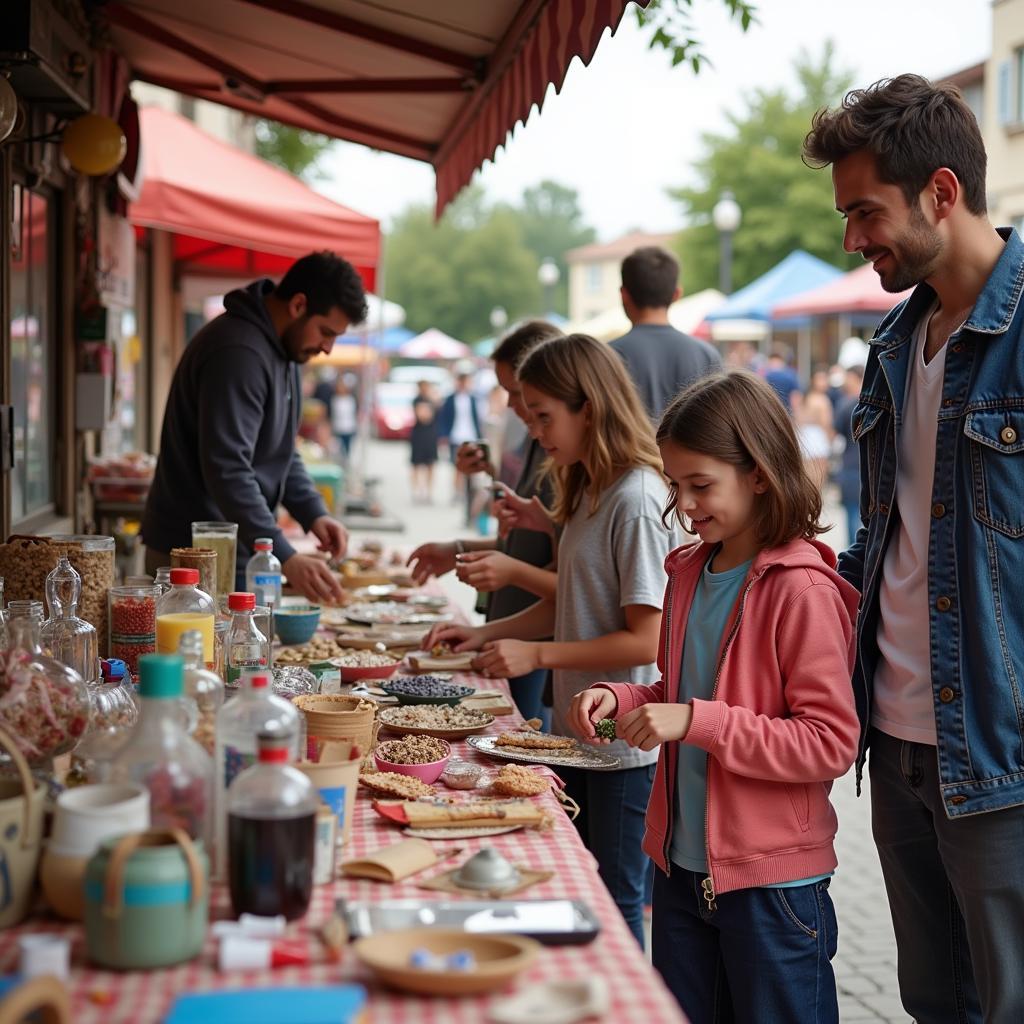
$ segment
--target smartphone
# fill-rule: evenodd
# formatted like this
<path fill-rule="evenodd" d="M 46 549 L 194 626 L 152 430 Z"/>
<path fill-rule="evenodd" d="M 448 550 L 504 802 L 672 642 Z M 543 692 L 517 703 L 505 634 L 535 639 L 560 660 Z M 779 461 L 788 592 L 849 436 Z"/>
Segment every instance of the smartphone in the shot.
<path fill-rule="evenodd" d="M 494 501 L 502 501 L 506 496 L 506 488 L 501 484 L 495 483 L 492 488 L 492 496 Z"/>

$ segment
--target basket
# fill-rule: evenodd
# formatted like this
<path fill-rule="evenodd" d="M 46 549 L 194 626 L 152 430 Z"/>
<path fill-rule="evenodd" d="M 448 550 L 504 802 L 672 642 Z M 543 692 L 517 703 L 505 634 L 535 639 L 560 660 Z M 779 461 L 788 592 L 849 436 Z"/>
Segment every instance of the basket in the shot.
<path fill-rule="evenodd" d="M 358 747 L 361 755 L 372 749 L 376 737 L 377 725 L 376 720 L 377 706 L 375 702 L 362 698 L 338 694 L 314 694 L 295 697 L 292 701 L 304 716 L 307 736 L 306 759 L 313 762 L 330 759 L 329 744 L 346 741 Z"/>

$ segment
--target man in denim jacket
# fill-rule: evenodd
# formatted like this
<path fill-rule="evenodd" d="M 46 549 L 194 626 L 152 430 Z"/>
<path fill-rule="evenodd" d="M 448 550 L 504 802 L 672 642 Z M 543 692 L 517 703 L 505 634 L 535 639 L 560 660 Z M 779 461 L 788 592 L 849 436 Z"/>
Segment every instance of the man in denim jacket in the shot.
<path fill-rule="evenodd" d="M 831 165 L 837 207 L 846 220 L 844 247 L 872 262 L 884 288 L 894 293 L 916 285 L 913 295 L 884 318 L 874 337 L 852 428 L 860 449 L 862 526 L 839 571 L 862 592 L 854 683 L 862 726 L 858 779 L 870 745 L 872 820 L 899 949 L 899 981 L 904 1008 L 921 1024 L 1024 1021 L 1024 436 L 1024 302 L 1024 244 L 1013 230 L 994 230 L 986 215 L 984 145 L 975 119 L 955 88 L 907 74 L 849 94 L 839 109 L 817 113 L 805 144 L 805 159 L 818 166 Z"/>

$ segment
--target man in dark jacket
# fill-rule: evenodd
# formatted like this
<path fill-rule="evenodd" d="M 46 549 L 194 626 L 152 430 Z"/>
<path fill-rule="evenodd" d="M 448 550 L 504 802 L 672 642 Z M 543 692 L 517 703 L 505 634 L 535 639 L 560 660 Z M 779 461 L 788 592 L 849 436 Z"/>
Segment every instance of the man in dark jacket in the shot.
<path fill-rule="evenodd" d="M 342 590 L 322 559 L 297 553 L 277 525 L 275 511 L 280 503 L 318 542 L 320 550 L 343 555 L 348 539 L 344 527 L 329 515 L 294 448 L 301 411 L 300 369 L 315 353 L 331 351 L 336 337 L 366 317 L 366 300 L 360 276 L 348 262 L 324 251 L 297 260 L 276 287 L 268 278 L 226 295 L 224 313 L 203 327 L 188 345 L 174 375 L 164 417 L 159 458 L 142 525 L 148 573 L 167 563 L 170 548 L 191 545 L 191 522 L 208 520 L 238 523 L 237 574 L 241 579 L 256 537 L 270 536 L 289 583 L 312 601 L 340 600 Z"/>

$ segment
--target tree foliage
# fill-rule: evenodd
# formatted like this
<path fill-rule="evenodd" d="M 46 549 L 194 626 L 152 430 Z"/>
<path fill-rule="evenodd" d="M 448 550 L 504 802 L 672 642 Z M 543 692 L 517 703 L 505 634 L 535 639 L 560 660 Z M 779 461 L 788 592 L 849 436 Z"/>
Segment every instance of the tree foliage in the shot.
<path fill-rule="evenodd" d="M 541 315 L 545 298 L 538 280 L 538 268 L 543 259 L 554 259 L 563 274 L 552 297 L 557 310 L 567 308 L 567 274 L 563 256 L 567 250 L 594 240 L 594 229 L 584 224 L 576 190 L 547 179 L 525 190 L 519 204 L 491 204 L 479 184 L 463 190 L 437 223 L 429 205 L 412 206 L 396 219 L 385 246 L 385 285 L 388 297 L 406 307 L 406 325 L 417 332 L 433 326 L 469 343 L 492 334 L 491 311 L 500 306 L 506 310 L 510 323 L 521 317 Z"/>
<path fill-rule="evenodd" d="M 688 61 L 694 73 L 699 73 L 704 64 L 713 65 L 705 53 L 693 23 L 693 0 L 651 0 L 645 8 L 637 6 L 635 12 L 638 23 L 642 28 L 654 27 L 649 44 L 651 49 L 663 48 L 671 54 L 673 67 Z M 725 5 L 731 17 L 737 21 L 744 32 L 757 22 L 757 7 L 746 0 L 721 0 Z"/>
<path fill-rule="evenodd" d="M 834 104 L 851 85 L 852 75 L 833 69 L 834 47 L 828 42 L 819 61 L 802 52 L 795 65 L 798 90 L 791 96 L 785 89 L 757 90 L 746 98 L 746 110 L 728 117 L 729 129 L 722 133 L 706 133 L 702 138 L 703 153 L 694 164 L 698 184 L 671 192 L 682 205 L 690 225 L 681 235 L 679 245 L 685 289 L 691 293 L 718 284 L 719 237 L 712 221 L 712 209 L 723 191 L 731 190 L 742 211 L 742 222 L 733 239 L 733 282 L 737 289 L 765 272 L 798 247 L 842 268 L 856 266 L 858 259 L 842 253 L 841 224 L 834 207 L 831 177 L 827 171 L 811 169 L 801 161 L 802 145 L 816 109 Z"/>
<path fill-rule="evenodd" d="M 262 119 L 256 122 L 255 127 L 257 155 L 298 177 L 310 181 L 323 176 L 318 160 L 333 144 L 335 140 L 323 135 L 291 127 L 276 121 Z"/>

